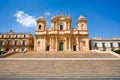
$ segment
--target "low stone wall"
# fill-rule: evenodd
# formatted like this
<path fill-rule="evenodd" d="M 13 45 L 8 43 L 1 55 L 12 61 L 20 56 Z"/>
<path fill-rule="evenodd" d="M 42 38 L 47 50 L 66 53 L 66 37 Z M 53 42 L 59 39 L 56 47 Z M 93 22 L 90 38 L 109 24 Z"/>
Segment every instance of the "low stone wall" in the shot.
<path fill-rule="evenodd" d="M 15 53 L 16 52 L 7 52 L 9 53 L 2 54 L 1 53 L 0 58 L 4 58 L 11 55 Z"/>
<path fill-rule="evenodd" d="M 95 50 L 91 50 L 96 52 L 99 53 L 109 53 L 113 55 L 118 57 L 119 58 L 120 58 L 120 54 L 116 53 L 112 51 L 103 51 Z"/>

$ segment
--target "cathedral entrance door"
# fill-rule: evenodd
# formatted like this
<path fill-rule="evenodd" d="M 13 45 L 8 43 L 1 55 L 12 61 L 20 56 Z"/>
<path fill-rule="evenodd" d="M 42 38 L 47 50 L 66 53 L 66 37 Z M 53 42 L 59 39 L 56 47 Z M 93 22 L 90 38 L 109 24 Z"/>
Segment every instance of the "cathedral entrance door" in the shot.
<path fill-rule="evenodd" d="M 73 46 L 73 51 L 76 51 L 76 46 Z"/>
<path fill-rule="evenodd" d="M 63 42 L 60 42 L 59 45 L 59 50 L 62 51 L 63 51 Z"/>
<path fill-rule="evenodd" d="M 46 51 L 49 51 L 49 47 L 48 45 Z"/>

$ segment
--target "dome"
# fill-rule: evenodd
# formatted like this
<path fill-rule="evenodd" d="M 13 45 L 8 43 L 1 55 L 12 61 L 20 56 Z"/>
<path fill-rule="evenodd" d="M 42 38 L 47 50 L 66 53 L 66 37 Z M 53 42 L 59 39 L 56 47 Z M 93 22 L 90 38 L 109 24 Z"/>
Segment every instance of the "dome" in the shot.
<path fill-rule="evenodd" d="M 86 20 L 84 16 L 80 15 L 81 16 L 77 19 L 80 20 Z"/>
<path fill-rule="evenodd" d="M 84 16 L 80 15 L 80 17 L 79 17 L 77 22 L 81 21 L 86 22 L 86 18 Z"/>
<path fill-rule="evenodd" d="M 44 21 L 45 22 L 44 16 L 43 18 L 42 16 L 38 18 L 37 21 L 37 22 L 40 21 Z"/>

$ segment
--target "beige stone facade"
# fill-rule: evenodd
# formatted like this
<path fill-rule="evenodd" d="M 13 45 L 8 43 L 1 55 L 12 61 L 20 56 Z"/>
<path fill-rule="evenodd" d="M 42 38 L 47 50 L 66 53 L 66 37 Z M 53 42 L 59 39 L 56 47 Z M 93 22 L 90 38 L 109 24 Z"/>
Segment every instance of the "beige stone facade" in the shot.
<path fill-rule="evenodd" d="M 90 49 L 93 50 L 107 51 L 120 50 L 120 38 L 107 38 L 109 39 L 105 38 L 92 38 L 94 39 L 90 39 Z"/>
<path fill-rule="evenodd" d="M 34 40 L 33 36 L 29 33 L 26 34 L 20 33 L 17 34 L 15 33 L 11 30 L 10 31 L 4 34 L 2 33 L 0 33 L 0 51 L 5 51 L 9 52 L 7 51 L 14 52 L 20 52 L 29 51 L 33 50 L 34 45 L 34 41 L 32 40 Z"/>
<path fill-rule="evenodd" d="M 87 27 L 86 18 L 85 20 L 84 16 L 80 16 L 77 21 L 77 25 L 76 29 L 73 29 L 72 24 L 72 20 L 70 16 L 65 16 L 61 14 L 62 15 L 55 16 L 51 18 L 51 24 L 50 29 L 47 30 L 46 27 L 46 22 L 44 18 L 43 17 L 37 18 L 39 19 L 35 22 L 37 23 L 36 28 L 35 39 L 34 46 L 34 50 L 37 51 L 88 51 L 89 49 L 89 43 Z"/>

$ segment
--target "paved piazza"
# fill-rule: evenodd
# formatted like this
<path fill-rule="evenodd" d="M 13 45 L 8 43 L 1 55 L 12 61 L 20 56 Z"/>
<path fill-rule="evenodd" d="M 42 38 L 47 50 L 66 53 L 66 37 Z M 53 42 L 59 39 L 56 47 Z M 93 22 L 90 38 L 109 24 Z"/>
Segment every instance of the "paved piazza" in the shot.
<path fill-rule="evenodd" d="M 0 80 L 120 80 L 120 78 L 0 78 Z"/>

